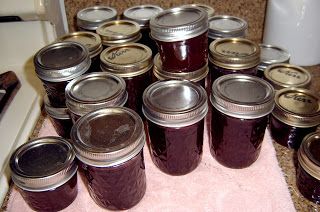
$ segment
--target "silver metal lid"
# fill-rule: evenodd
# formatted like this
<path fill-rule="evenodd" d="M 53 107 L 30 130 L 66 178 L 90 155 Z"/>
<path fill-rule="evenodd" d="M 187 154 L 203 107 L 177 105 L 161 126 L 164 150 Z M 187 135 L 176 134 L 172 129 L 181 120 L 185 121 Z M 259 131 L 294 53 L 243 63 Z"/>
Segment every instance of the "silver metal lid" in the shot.
<path fill-rule="evenodd" d="M 312 91 L 306 89 L 290 87 L 291 88 L 285 88 L 277 91 L 275 98 L 275 107 L 272 113 L 277 119 L 286 124 L 291 126 L 305 128 L 312 127 L 316 126 L 320 124 L 320 98 L 317 94 Z"/>
<path fill-rule="evenodd" d="M 164 11 L 151 18 L 150 23 L 151 35 L 154 39 L 167 42 L 179 41 L 184 40 L 195 37 L 204 33 L 208 30 L 208 17 L 207 13 L 203 10 L 196 7 L 175 7 L 177 8 L 172 8 Z"/>
<path fill-rule="evenodd" d="M 319 152 L 320 146 L 320 133 L 318 132 L 314 132 L 305 136 L 302 142 L 297 154 L 299 163 L 306 172 L 318 180 L 320 180 L 320 156 Z"/>
<path fill-rule="evenodd" d="M 103 71 L 110 72 L 117 75 L 121 77 L 132 77 L 137 76 L 143 74 L 147 72 L 151 69 L 153 65 L 152 58 L 152 52 L 150 48 L 145 45 L 136 43 L 129 43 L 127 44 L 118 45 L 106 48 L 100 55 L 101 65 L 101 70 Z"/>
<path fill-rule="evenodd" d="M 212 93 L 210 97 L 211 102 L 214 107 L 222 113 L 233 117 L 247 119 L 252 119 L 262 117 L 269 114 L 272 110 L 274 106 L 274 90 L 272 86 L 266 81 L 260 78 L 248 75 L 238 74 L 230 74 L 217 78 L 219 79 L 215 80 L 212 86 Z"/>
<path fill-rule="evenodd" d="M 142 120 L 136 112 L 128 108 L 122 107 L 107 107 L 109 108 L 99 109 L 89 113 L 79 119 L 72 128 L 71 133 L 72 142 L 74 146 L 77 158 L 81 161 L 87 164 L 99 167 L 109 167 L 118 165 L 129 160 L 140 152 L 145 143 L 145 137 L 144 128 Z"/>
<path fill-rule="evenodd" d="M 272 64 L 285 63 L 289 63 L 290 57 L 290 55 L 287 50 L 284 49 L 278 46 L 266 44 L 259 44 L 260 48 L 260 57 L 261 61 L 258 67 L 258 69 L 263 71 L 264 70 L 270 65 Z"/>
<path fill-rule="evenodd" d="M 99 35 L 95 33 L 86 31 L 77 31 L 79 32 L 74 32 L 67 34 L 63 36 L 58 39 L 60 41 L 72 41 L 77 42 L 83 45 L 88 49 L 90 57 L 92 58 L 100 54 L 103 49 L 101 39 Z"/>
<path fill-rule="evenodd" d="M 248 28 L 248 25 L 246 21 L 240 18 L 234 16 L 222 15 L 218 15 L 210 18 L 209 19 L 209 24 L 208 37 L 214 39 L 220 38 L 237 37 L 245 37 L 247 28 Z"/>
<path fill-rule="evenodd" d="M 60 137 L 55 137 L 52 136 L 48 137 L 44 137 L 35 139 L 22 145 L 11 155 L 10 162 L 10 167 L 12 171 L 12 180 L 18 187 L 24 190 L 40 192 L 53 189 L 62 185 L 70 179 L 76 172 L 78 167 L 74 159 L 75 158 L 75 154 L 71 145 L 68 141 Z"/>
<path fill-rule="evenodd" d="M 160 7 L 156 5 L 153 5 L 147 4 L 145 5 L 139 5 L 131 7 L 127 9 L 123 12 L 124 19 L 130 20 L 134 21 L 139 24 L 141 28 L 149 28 L 149 23 L 150 19 L 159 13 L 163 11 L 164 10 Z"/>
<path fill-rule="evenodd" d="M 86 72 L 89 68 L 91 64 L 91 60 L 88 51 L 86 47 L 79 43 L 71 41 L 64 41 L 50 44 L 46 46 L 41 49 L 35 54 L 34 59 L 35 70 L 39 78 L 46 81 L 54 82 L 58 82 L 67 81 L 75 78 L 81 75 Z"/>
<path fill-rule="evenodd" d="M 108 21 L 115 20 L 117 17 L 117 12 L 115 8 L 104 6 L 94 6 L 92 7 L 84 8 L 77 13 L 77 23 L 78 27 L 88 30 L 96 30 L 101 23 Z"/>
<path fill-rule="evenodd" d="M 206 92 L 203 87 L 195 83 L 185 80 L 166 80 L 164 81 L 158 81 L 152 84 L 145 89 L 143 96 L 143 106 L 142 110 L 146 118 L 152 122 L 162 126 L 171 127 L 182 127 L 191 125 L 203 119 L 207 113 L 208 109 L 207 98 Z"/>
<path fill-rule="evenodd" d="M 128 96 L 126 89 L 126 85 L 124 80 L 120 77 L 110 73 L 102 72 L 94 72 L 84 75 L 73 80 L 66 86 L 65 92 L 66 100 L 66 104 L 69 110 L 73 113 L 81 116 L 86 114 L 91 111 L 101 108 L 104 108 L 110 106 L 122 106 L 126 103 Z"/>
<path fill-rule="evenodd" d="M 213 8 L 213 7 L 210 6 L 205 4 L 195 3 L 197 4 L 190 4 L 180 6 L 182 7 L 197 7 L 201 9 L 202 9 L 207 12 L 208 16 L 208 17 L 212 17 L 214 15 L 215 11 Z"/>
<path fill-rule="evenodd" d="M 153 73 L 156 78 L 160 80 L 173 79 L 184 80 L 188 80 L 194 82 L 198 82 L 205 78 L 208 74 L 209 72 L 208 63 L 207 63 L 202 67 L 200 69 L 190 72 L 170 72 L 163 70 L 162 64 L 159 53 L 157 53 L 154 58 L 154 66 Z"/>
<path fill-rule="evenodd" d="M 301 67 L 294 65 L 284 63 L 280 63 L 278 64 L 274 64 L 267 67 L 268 68 L 264 70 L 264 75 L 265 79 L 271 83 L 277 91 L 278 90 L 283 88 L 292 87 L 300 87 L 305 88 L 309 86 L 311 82 L 311 74 L 305 69 Z"/>
<path fill-rule="evenodd" d="M 51 117 L 58 119 L 65 119 L 63 120 L 71 119 L 69 114 L 68 112 L 68 108 L 64 107 L 53 107 L 50 102 L 48 98 L 47 94 L 45 94 L 44 99 L 44 104 L 46 113 Z"/>

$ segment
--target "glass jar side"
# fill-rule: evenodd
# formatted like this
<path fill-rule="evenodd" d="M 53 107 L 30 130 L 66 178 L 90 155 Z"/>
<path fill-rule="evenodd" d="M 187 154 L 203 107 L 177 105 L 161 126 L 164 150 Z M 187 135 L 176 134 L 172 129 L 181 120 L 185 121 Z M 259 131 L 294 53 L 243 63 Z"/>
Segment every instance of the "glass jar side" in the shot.
<path fill-rule="evenodd" d="M 41 79 L 42 82 L 49 100 L 52 106 L 55 107 L 66 107 L 65 100 L 66 102 L 65 95 L 65 88 L 69 81 L 56 82 L 52 82 L 46 81 Z"/>
<path fill-rule="evenodd" d="M 70 132 L 73 125 L 71 118 L 65 119 L 59 119 L 56 117 L 50 116 L 49 114 L 49 118 L 58 135 L 64 138 L 70 138 Z"/>

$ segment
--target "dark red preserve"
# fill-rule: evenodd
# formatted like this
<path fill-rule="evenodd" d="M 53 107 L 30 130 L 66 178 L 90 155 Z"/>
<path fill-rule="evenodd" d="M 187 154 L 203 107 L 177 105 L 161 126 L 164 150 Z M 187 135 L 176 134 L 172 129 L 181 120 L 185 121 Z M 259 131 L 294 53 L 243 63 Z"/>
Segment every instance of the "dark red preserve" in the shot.
<path fill-rule="evenodd" d="M 80 171 L 84 175 L 86 184 L 91 196 L 96 203 L 102 207 L 113 210 L 123 210 L 131 208 L 139 202 L 145 194 L 146 188 L 146 179 L 143 152 L 143 148 L 145 141 L 145 136 L 143 122 L 136 112 L 128 108 L 122 107 L 107 107 L 107 108 L 95 110 L 80 118 L 75 124 L 71 131 L 72 142 L 75 148 L 76 155 L 79 160 Z"/>
<path fill-rule="evenodd" d="M 274 91 L 272 86 L 267 82 L 257 77 L 239 74 L 229 74 L 219 78 L 212 84 L 212 93 L 210 97 L 212 106 L 211 127 L 211 140 L 209 141 L 211 153 L 216 160 L 223 165 L 230 168 L 244 168 L 249 166 L 256 161 L 260 153 L 261 146 L 268 121 L 268 115 L 272 111 L 274 104 L 273 100 L 274 96 Z"/>
<path fill-rule="evenodd" d="M 144 104 L 143 107 L 143 112 L 147 120 L 148 129 L 150 141 L 151 155 L 153 161 L 158 168 L 164 172 L 171 175 L 183 175 L 192 171 L 197 167 L 201 160 L 202 154 L 204 122 L 204 118 L 207 113 L 208 108 L 207 101 L 207 96 L 204 88 L 199 85 L 189 81 L 175 80 L 166 80 L 164 81 L 158 81 L 150 85 L 145 91 L 143 97 Z"/>
<path fill-rule="evenodd" d="M 72 147 L 70 143 L 62 138 L 58 137 L 44 137 L 35 139 L 20 146 L 12 155 L 10 161 L 10 167 L 12 171 L 12 180 L 18 188 L 23 198 L 32 209 L 38 211 L 58 211 L 64 209 L 72 203 L 76 197 L 78 192 L 77 183 L 77 171 L 78 167 L 75 161 L 75 155 Z"/>

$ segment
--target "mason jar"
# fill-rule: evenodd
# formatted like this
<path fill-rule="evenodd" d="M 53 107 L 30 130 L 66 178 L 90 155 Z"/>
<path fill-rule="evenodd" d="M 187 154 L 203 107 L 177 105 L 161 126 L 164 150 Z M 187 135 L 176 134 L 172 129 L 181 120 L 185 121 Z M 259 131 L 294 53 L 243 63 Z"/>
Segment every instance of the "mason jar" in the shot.
<path fill-rule="evenodd" d="M 26 203 L 34 210 L 39 211 L 59 211 L 69 206 L 75 199 L 78 193 L 77 182 L 77 171 L 78 167 L 75 161 L 75 154 L 71 144 L 66 140 L 60 137 L 51 137 L 43 137 L 32 140 L 24 144 L 12 153 L 10 160 L 10 166 L 12 173 L 12 179 Z"/>
<path fill-rule="evenodd" d="M 142 35 L 140 31 L 140 27 L 139 24 L 133 21 L 127 20 L 115 20 L 113 21 L 109 21 L 102 24 L 97 28 L 96 33 L 101 37 L 102 43 L 104 47 L 108 47 L 113 46 L 119 44 L 134 43 L 140 41 Z"/>
<path fill-rule="evenodd" d="M 68 82 L 77 77 L 78 77 L 87 72 L 91 64 L 91 60 L 87 48 L 81 44 L 71 41 L 64 41 L 50 44 L 44 47 L 37 52 L 34 57 L 34 62 L 35 70 L 37 75 L 41 80 L 48 96 L 50 102 L 52 106 L 57 107 L 65 107 L 65 88 Z"/>
<path fill-rule="evenodd" d="M 126 86 L 125 82 L 122 78 L 110 73 L 102 72 L 93 72 L 88 74 L 84 75 L 73 80 L 66 86 L 65 92 L 66 100 L 66 104 L 71 116 L 73 123 L 74 123 L 82 116 L 92 111 L 97 109 L 102 108 L 113 106 L 124 106 L 126 103 L 128 98 L 128 94 L 126 90 Z"/>
<path fill-rule="evenodd" d="M 164 11 L 151 18 L 150 22 L 151 36 L 156 41 L 163 67 L 163 69 L 172 72 L 191 72 L 199 69 L 207 63 L 208 53 L 208 42 L 207 38 L 208 28 L 208 16 L 205 11 L 196 7 L 176 7 Z"/>
<path fill-rule="evenodd" d="M 130 43 L 131 44 L 126 44 L 110 47 L 106 49 L 102 52 L 100 57 L 101 63 L 101 67 L 102 71 L 112 73 L 124 79 L 126 83 L 126 87 L 128 94 L 128 99 L 127 106 L 142 115 L 141 111 L 142 103 L 142 96 L 143 92 L 148 85 L 151 84 L 151 77 L 153 64 L 152 59 L 152 53 L 150 48 L 142 44 Z"/>
<path fill-rule="evenodd" d="M 94 201 L 101 207 L 112 210 L 123 210 L 128 209 L 137 204 L 144 196 L 146 189 L 146 182 L 145 167 L 143 153 L 143 149 L 145 142 L 145 134 L 142 120 L 137 113 L 128 108 L 122 107 L 110 107 L 99 109 L 91 112 L 82 117 L 77 121 L 72 129 L 71 136 L 72 140 L 79 163 L 79 170 L 83 175 L 90 194 Z"/>
<path fill-rule="evenodd" d="M 270 125 L 269 125 L 272 138 L 278 143 L 284 146 L 289 148 L 298 149 L 301 143 L 303 138 L 308 134 L 316 131 L 317 127 L 320 123 L 320 97 L 315 93 L 309 90 L 301 88 L 296 88 L 293 87 L 289 88 L 285 88 L 277 91 L 275 98 L 275 107 L 270 118 Z"/>
<path fill-rule="evenodd" d="M 212 17 L 213 16 L 215 12 L 214 8 L 210 6 L 205 4 L 195 3 L 193 4 L 188 4 L 180 6 L 182 7 L 196 7 L 202 9 L 207 12 L 208 18 Z"/>
<path fill-rule="evenodd" d="M 204 123 L 204 118 L 208 112 L 207 96 L 204 88 L 197 84 L 186 80 L 167 80 L 163 81 L 158 81 L 150 85 L 145 91 L 143 95 L 143 112 L 146 118 L 147 130 L 149 135 L 151 152 L 151 157 L 155 165 L 162 171 L 170 175 L 184 175 L 189 173 L 195 169 L 201 161 L 203 149 Z"/>
<path fill-rule="evenodd" d="M 88 7 L 81 10 L 77 12 L 77 25 L 80 31 L 85 30 L 83 31 L 88 31 L 95 32 L 98 27 L 103 23 L 107 21 L 117 20 L 117 13 L 116 8 L 99 5 L 95 5 L 97 6 Z"/>
<path fill-rule="evenodd" d="M 88 71 L 89 72 L 96 72 L 100 71 L 100 53 L 101 53 L 103 49 L 100 36 L 95 33 L 86 31 L 81 31 L 79 32 L 74 32 L 67 34 L 63 36 L 58 39 L 60 41 L 72 41 L 77 42 L 83 45 L 88 49 L 89 55 L 91 59 L 91 65 Z"/>
<path fill-rule="evenodd" d="M 274 90 L 272 86 L 264 80 L 254 76 L 239 74 L 230 74 L 222 76 L 215 81 L 212 86 L 212 92 L 210 99 L 212 105 L 211 126 L 211 140 L 209 140 L 211 155 L 221 164 L 229 168 L 244 168 L 248 167 L 256 161 L 259 156 L 265 132 L 268 122 L 268 118 L 274 106 Z"/>

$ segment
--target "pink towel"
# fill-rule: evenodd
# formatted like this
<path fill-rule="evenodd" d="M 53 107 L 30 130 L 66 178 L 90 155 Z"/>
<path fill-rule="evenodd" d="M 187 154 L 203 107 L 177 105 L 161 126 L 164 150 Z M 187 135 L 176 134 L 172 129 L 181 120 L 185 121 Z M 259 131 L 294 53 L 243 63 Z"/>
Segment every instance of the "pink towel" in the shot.
<path fill-rule="evenodd" d="M 184 176 L 170 176 L 163 173 L 152 163 L 150 155 L 146 146 L 144 147 L 147 181 L 147 190 L 145 195 L 141 202 L 128 211 L 172 211 L 176 212 L 201 211 L 272 211 L 295 211 L 286 183 L 276 158 L 275 152 L 269 132 L 267 130 L 264 139 L 260 156 L 256 162 L 248 168 L 242 169 L 230 169 L 222 166 L 211 156 L 208 143 L 208 138 L 205 137 L 203 149 L 204 149 L 202 161 L 198 167 L 192 172 Z M 89 194 L 80 177 L 78 185 L 79 191 L 77 198 L 72 204 L 62 211 L 103 211 L 105 210 L 94 203 Z M 24 201 L 15 186 L 8 201 L 8 211 L 27 212 L 32 211 Z M 56 134 L 49 120 L 46 118 L 39 133 L 39 137 Z"/>

